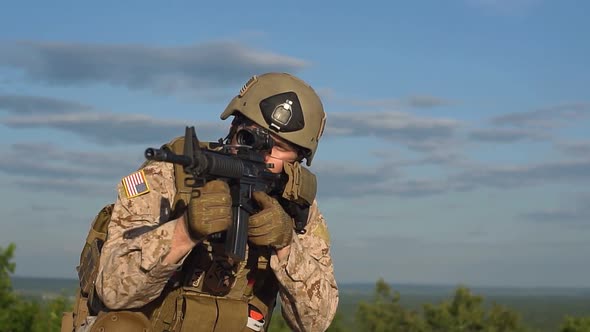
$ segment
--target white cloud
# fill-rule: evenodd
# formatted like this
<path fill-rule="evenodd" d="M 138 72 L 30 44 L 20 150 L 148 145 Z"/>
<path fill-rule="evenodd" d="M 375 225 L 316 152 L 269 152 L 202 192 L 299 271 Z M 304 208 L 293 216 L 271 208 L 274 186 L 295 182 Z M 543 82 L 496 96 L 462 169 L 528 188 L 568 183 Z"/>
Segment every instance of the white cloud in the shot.
<path fill-rule="evenodd" d="M 186 121 L 177 120 L 159 119 L 147 115 L 137 114 L 120 114 L 109 112 L 95 112 L 77 112 L 58 114 L 19 116 L 6 117 L 0 120 L 0 123 L 12 128 L 50 128 L 73 133 L 89 141 L 99 144 L 162 144 L 175 137 L 184 135 L 185 126 L 192 125 Z M 216 140 L 226 134 L 229 123 L 209 123 L 201 122 L 195 128 L 199 139 L 206 140 Z"/>
<path fill-rule="evenodd" d="M 93 83 L 106 83 L 134 89 L 147 89 L 158 93 L 171 94 L 232 87 L 243 83 L 251 76 L 262 72 L 277 71 L 295 72 L 306 67 L 307 63 L 303 60 L 270 52 L 257 50 L 236 42 L 218 41 L 187 46 L 169 47 L 159 47 L 131 44 L 98 44 L 39 42 L 0 43 L 0 67 L 18 68 L 24 72 L 28 78 L 55 85 L 78 86 Z"/>

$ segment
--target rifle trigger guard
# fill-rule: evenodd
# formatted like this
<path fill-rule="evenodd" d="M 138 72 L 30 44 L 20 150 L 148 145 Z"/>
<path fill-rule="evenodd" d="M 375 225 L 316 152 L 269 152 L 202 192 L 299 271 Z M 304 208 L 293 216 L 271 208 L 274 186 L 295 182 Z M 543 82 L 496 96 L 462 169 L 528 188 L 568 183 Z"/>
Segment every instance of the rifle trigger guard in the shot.
<path fill-rule="evenodd" d="M 250 202 L 248 202 L 244 204 L 243 203 L 242 207 L 250 216 L 256 213 L 257 212 Z"/>
<path fill-rule="evenodd" d="M 184 180 L 185 187 L 186 186 L 191 188 L 195 188 L 202 187 L 207 183 L 206 179 L 202 178 L 186 177 Z"/>

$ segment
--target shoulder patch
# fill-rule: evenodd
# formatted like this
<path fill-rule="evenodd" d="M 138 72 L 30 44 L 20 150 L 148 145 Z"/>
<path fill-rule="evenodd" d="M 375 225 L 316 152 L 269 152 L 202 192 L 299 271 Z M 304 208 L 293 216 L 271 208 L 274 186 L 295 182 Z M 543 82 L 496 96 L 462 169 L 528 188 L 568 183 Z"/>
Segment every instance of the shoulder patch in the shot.
<path fill-rule="evenodd" d="M 127 198 L 131 198 L 139 196 L 148 193 L 150 189 L 147 182 L 145 174 L 143 169 L 126 176 L 122 179 L 122 183 L 124 187 Z"/>
<path fill-rule="evenodd" d="M 326 225 L 324 223 L 320 223 L 313 229 L 312 233 L 313 235 L 318 237 L 325 241 L 325 242 L 329 244 L 330 242 L 330 235 Z"/>

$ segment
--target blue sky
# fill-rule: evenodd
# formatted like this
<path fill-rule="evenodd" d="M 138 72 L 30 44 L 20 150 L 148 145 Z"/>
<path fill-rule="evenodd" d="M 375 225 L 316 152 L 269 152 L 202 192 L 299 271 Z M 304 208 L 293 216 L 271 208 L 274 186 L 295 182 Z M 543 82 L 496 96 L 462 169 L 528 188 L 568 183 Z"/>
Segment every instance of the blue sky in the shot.
<path fill-rule="evenodd" d="M 220 112 L 251 75 L 269 71 L 288 71 L 308 81 L 321 94 L 328 117 L 326 133 L 311 168 L 319 180 L 318 200 L 330 228 L 337 279 L 343 282 L 373 282 L 380 276 L 393 283 L 432 283 L 501 286 L 590 286 L 590 190 L 590 69 L 590 24 L 586 18 L 590 3 L 583 1 L 503 0 L 452 0 L 399 2 L 209 2 L 102 2 L 98 5 L 64 0 L 43 4 L 24 1 L 3 1 L 0 13 L 0 212 L 0 246 L 16 242 L 17 275 L 74 277 L 80 251 L 93 215 L 104 205 L 114 200 L 116 183 L 140 164 L 145 147 L 158 146 L 184 131 L 184 125 L 195 125 L 200 138 L 214 140 L 224 135 L 229 123 L 218 120 Z"/>

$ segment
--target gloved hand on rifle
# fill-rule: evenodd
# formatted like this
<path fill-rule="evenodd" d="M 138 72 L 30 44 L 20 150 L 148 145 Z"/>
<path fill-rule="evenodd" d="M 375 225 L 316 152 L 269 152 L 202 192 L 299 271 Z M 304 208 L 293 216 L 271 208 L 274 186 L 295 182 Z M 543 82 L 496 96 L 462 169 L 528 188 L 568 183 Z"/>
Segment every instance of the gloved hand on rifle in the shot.
<path fill-rule="evenodd" d="M 284 210 L 277 200 L 269 196 L 263 192 L 254 192 L 252 195 L 253 199 L 257 202 L 261 209 L 258 213 L 251 215 L 249 219 L 248 230 L 248 235 L 249 241 L 256 245 L 265 246 L 267 245 L 279 249 L 283 248 L 291 244 L 293 233 L 293 220 Z"/>
<path fill-rule="evenodd" d="M 215 180 L 206 183 L 203 187 L 199 188 L 194 191 L 189 203 L 188 210 L 188 218 L 187 222 L 189 233 L 194 240 L 201 240 L 211 234 L 226 230 L 232 224 L 232 201 L 228 184 L 220 180 Z"/>

